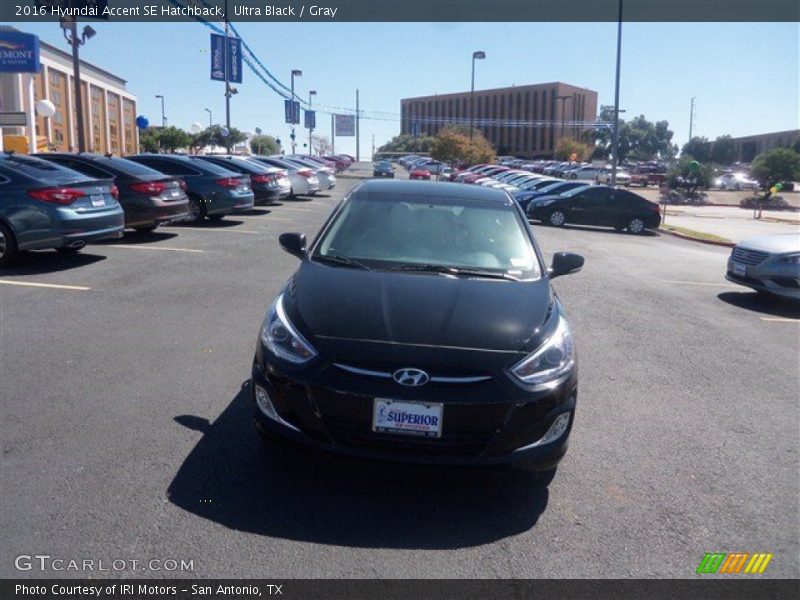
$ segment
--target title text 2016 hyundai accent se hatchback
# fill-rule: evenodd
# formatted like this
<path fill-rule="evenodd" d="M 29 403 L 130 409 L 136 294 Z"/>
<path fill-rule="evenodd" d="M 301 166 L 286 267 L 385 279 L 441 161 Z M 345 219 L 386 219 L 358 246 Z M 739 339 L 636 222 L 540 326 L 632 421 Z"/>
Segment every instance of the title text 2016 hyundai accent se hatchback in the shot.
<path fill-rule="evenodd" d="M 511 464 L 532 470 L 551 470 L 565 453 L 577 399 L 577 367 L 572 335 L 563 310 L 549 282 L 554 277 L 581 269 L 583 257 L 559 252 L 548 270 L 521 210 L 504 191 L 447 183 L 370 180 L 356 187 L 336 208 L 309 248 L 304 235 L 290 232 L 279 237 L 282 248 L 301 259 L 301 265 L 271 304 L 260 333 L 252 371 L 256 424 L 261 431 L 340 453 L 395 461 L 443 464 Z"/>

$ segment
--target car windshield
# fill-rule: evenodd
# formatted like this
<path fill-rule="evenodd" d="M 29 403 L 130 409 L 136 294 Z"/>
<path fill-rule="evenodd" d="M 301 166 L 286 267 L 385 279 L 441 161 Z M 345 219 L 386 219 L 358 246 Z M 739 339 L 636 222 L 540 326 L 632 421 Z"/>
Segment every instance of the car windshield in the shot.
<path fill-rule="evenodd" d="M 423 267 L 446 267 L 456 269 L 477 269 L 527 279 L 538 279 L 541 275 L 541 267 L 529 237 L 514 205 L 495 200 L 491 201 L 445 197 L 361 192 L 353 195 L 337 215 L 318 243 L 314 256 L 345 258 L 374 268 Z"/>

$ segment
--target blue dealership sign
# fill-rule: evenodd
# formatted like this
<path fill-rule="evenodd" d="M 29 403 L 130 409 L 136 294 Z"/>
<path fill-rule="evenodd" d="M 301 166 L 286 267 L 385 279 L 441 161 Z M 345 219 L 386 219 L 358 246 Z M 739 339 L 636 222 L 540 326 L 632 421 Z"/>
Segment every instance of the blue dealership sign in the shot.
<path fill-rule="evenodd" d="M 211 56 L 210 77 L 212 80 L 225 81 L 225 70 L 226 66 L 225 53 L 225 36 L 211 33 Z M 228 81 L 231 83 L 242 83 L 242 70 L 243 62 L 241 48 L 241 39 L 228 36 L 228 43 L 227 65 L 228 73 Z"/>
<path fill-rule="evenodd" d="M 294 124 L 300 124 L 300 103 L 297 101 L 285 100 L 285 123 Z"/>
<path fill-rule="evenodd" d="M 306 110 L 304 114 L 304 127 L 310 129 L 315 129 L 316 125 L 315 124 L 315 111 Z"/>
<path fill-rule="evenodd" d="M 12 73 L 31 72 L 40 72 L 39 49 L 39 36 L 16 31 L 4 30 L 0 34 L 0 72 Z"/>

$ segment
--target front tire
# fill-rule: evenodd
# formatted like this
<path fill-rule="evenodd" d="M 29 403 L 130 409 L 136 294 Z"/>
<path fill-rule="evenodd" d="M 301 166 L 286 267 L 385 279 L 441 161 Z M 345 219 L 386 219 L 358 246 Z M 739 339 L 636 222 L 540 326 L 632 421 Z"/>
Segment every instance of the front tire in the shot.
<path fill-rule="evenodd" d="M 566 222 L 566 216 L 563 211 L 559 210 L 554 210 L 549 213 L 547 217 L 547 223 L 552 226 L 557 227 L 562 227 Z"/>
<path fill-rule="evenodd" d="M 12 231 L 4 223 L 0 222 L 0 267 L 4 267 L 12 264 L 18 257 L 18 248 L 17 243 Z"/>
<path fill-rule="evenodd" d="M 639 218 L 633 218 L 628 224 L 627 228 L 630 233 L 638 235 L 643 233 L 645 229 L 645 224 L 643 220 Z"/>

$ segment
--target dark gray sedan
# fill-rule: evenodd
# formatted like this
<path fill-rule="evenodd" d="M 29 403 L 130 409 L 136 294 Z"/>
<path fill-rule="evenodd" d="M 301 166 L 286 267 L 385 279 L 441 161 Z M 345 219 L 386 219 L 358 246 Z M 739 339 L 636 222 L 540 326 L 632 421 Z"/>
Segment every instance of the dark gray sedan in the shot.
<path fill-rule="evenodd" d="M 254 194 L 250 186 L 249 176 L 228 170 L 206 161 L 195 160 L 187 156 L 160 154 L 141 154 L 127 157 L 130 160 L 134 161 L 166 174 L 179 177 L 185 181 L 190 205 L 190 222 L 200 222 L 207 217 L 212 220 L 222 219 L 224 215 L 251 210 L 254 205 Z"/>
<path fill-rule="evenodd" d="M 386 161 L 381 161 L 374 165 L 373 173 L 373 177 L 382 177 L 395 178 L 394 169 L 390 162 Z"/>

